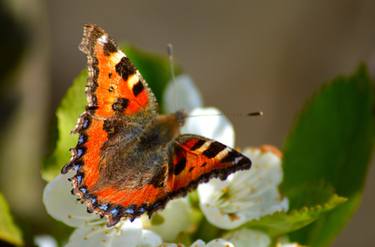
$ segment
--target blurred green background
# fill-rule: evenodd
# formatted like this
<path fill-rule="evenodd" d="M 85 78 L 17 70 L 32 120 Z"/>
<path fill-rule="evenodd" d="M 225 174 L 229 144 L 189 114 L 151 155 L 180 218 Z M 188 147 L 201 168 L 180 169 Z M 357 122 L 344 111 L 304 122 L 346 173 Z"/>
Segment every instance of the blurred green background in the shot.
<path fill-rule="evenodd" d="M 368 63 L 371 76 L 375 75 L 375 2 L 371 0 L 295 1 L 197 1 L 146 0 L 130 1 L 107 1 L 91 0 L 71 1 L 3 0 L 0 4 L 1 51 L 0 68 L 0 137 L 0 189 L 9 203 L 17 223 L 22 226 L 29 244 L 31 235 L 58 232 L 50 227 L 53 220 L 48 217 L 41 202 L 41 194 L 44 184 L 40 176 L 40 166 L 53 147 L 49 144 L 55 135 L 52 130 L 55 109 L 73 79 L 86 64 L 85 56 L 77 49 L 82 33 L 82 24 L 95 23 L 103 27 L 118 41 L 128 41 L 143 49 L 164 54 L 167 42 L 174 45 L 175 59 L 194 80 L 201 91 L 206 105 L 213 105 L 223 110 L 233 122 L 236 130 L 238 147 L 253 146 L 267 143 L 281 146 L 294 119 L 306 98 L 324 82 L 340 74 L 351 73 L 360 61 Z M 375 167 L 371 166 L 362 205 L 346 229 L 341 233 L 334 246 L 374 246 L 373 225 L 375 221 L 375 199 L 371 190 L 375 184 Z M 246 118 L 231 116 L 261 109 L 266 114 L 261 118 Z"/>

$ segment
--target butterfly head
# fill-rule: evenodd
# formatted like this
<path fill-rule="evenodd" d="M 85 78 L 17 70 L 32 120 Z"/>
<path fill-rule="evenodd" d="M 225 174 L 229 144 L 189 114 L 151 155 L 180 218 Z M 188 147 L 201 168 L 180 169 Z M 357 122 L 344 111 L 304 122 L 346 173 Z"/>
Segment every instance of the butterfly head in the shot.
<path fill-rule="evenodd" d="M 185 120 L 187 116 L 187 114 L 184 110 L 180 110 L 178 111 L 177 111 L 173 114 L 176 120 L 180 127 L 181 127 L 185 124 Z"/>

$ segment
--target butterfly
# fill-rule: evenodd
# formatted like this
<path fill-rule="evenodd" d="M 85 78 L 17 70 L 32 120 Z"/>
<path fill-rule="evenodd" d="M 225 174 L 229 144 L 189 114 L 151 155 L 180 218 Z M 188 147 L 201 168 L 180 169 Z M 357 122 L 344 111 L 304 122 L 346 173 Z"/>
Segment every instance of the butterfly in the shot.
<path fill-rule="evenodd" d="M 196 188 L 199 183 L 206 182 L 210 179 L 216 177 L 224 180 L 230 174 L 239 170 L 250 169 L 251 160 L 239 152 L 217 141 L 193 134 L 179 134 L 187 115 L 184 111 L 178 111 L 172 114 L 162 115 L 158 114 L 158 105 L 155 97 L 140 73 L 126 55 L 118 47 L 113 39 L 101 28 L 92 24 L 84 25 L 83 37 L 79 48 L 87 56 L 88 68 L 88 77 L 85 91 L 87 98 L 86 110 L 80 115 L 73 133 L 79 134 L 77 145 L 71 149 L 71 160 L 60 170 L 64 174 L 74 170 L 74 175 L 71 179 L 73 186 L 72 192 L 87 206 L 88 213 L 94 212 L 107 219 L 107 227 L 115 226 L 122 219 L 134 219 L 145 213 L 151 216 L 153 212 L 163 208 L 169 200 L 185 195 L 191 190 Z"/>

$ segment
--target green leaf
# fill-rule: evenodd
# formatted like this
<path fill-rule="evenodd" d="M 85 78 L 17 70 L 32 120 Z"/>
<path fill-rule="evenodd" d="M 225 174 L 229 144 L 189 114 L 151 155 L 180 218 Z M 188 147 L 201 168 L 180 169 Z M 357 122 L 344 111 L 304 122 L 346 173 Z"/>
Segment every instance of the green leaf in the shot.
<path fill-rule="evenodd" d="M 308 227 L 292 235 L 293 239 L 310 246 L 329 246 L 334 238 L 344 226 L 358 206 L 363 188 L 373 146 L 373 139 L 375 131 L 374 108 L 374 89 L 365 67 L 361 66 L 352 76 L 336 78 L 333 82 L 326 85 L 309 101 L 300 115 L 294 128 L 287 139 L 284 149 L 284 160 L 283 164 L 284 178 L 281 188 L 283 192 L 290 200 L 290 206 L 292 210 L 304 205 L 311 205 L 320 195 L 313 197 L 308 196 L 317 184 L 325 183 L 339 195 L 348 198 L 346 202 Z M 298 194 L 296 188 L 301 188 Z"/>
<path fill-rule="evenodd" d="M 69 149 L 75 146 L 77 142 L 77 136 L 71 134 L 70 132 L 74 127 L 80 114 L 84 111 L 86 103 L 85 88 L 87 76 L 87 71 L 85 70 L 80 73 L 73 82 L 72 86 L 68 90 L 58 107 L 56 114 L 57 120 L 57 128 L 58 134 L 56 146 L 51 156 L 48 157 L 44 165 L 42 172 L 42 176 L 45 180 L 49 181 L 59 174 L 61 169 L 70 159 L 70 154 Z"/>
<path fill-rule="evenodd" d="M 264 216 L 258 220 L 253 220 L 240 227 L 245 227 L 253 229 L 260 230 L 268 234 L 272 237 L 278 237 L 300 229 L 305 226 L 312 223 L 327 212 L 333 209 L 347 200 L 342 197 L 335 195 L 331 195 L 329 199 L 323 204 L 310 207 L 304 207 L 299 209 L 295 209 L 288 212 L 277 212 L 273 214 Z"/>
<path fill-rule="evenodd" d="M 73 82 L 59 105 L 56 113 L 57 121 L 57 135 L 58 135 L 53 153 L 49 156 L 44 164 L 42 171 L 42 177 L 47 181 L 49 181 L 59 174 L 61 168 L 69 161 L 70 157 L 69 148 L 76 146 L 78 136 L 70 134 L 70 132 L 75 126 L 77 119 L 84 110 L 87 103 L 84 88 L 86 84 L 87 74 L 86 70 L 80 73 Z M 128 45 L 121 46 L 129 58 L 137 67 L 151 88 L 160 104 L 162 104 L 162 99 L 163 93 L 170 79 L 169 61 L 167 57 L 153 54 L 147 53 Z M 179 73 L 180 69 L 178 67 L 175 73 Z"/>
<path fill-rule="evenodd" d="M 23 245 L 22 235 L 20 230 L 19 229 L 14 223 L 12 217 L 10 213 L 9 207 L 5 199 L 1 193 L 0 195 L 0 240 L 11 243 L 11 244 L 19 246 L 19 245 Z"/>

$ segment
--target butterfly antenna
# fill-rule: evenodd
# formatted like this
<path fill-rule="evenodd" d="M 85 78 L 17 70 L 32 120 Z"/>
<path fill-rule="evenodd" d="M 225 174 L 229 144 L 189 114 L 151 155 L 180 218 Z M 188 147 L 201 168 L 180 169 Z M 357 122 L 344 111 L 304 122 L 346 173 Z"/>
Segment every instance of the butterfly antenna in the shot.
<path fill-rule="evenodd" d="M 261 111 L 256 111 L 258 112 L 253 112 L 247 113 L 247 116 L 263 116 L 263 112 Z"/>
<path fill-rule="evenodd" d="M 261 111 L 255 111 L 257 112 L 252 112 L 244 114 L 239 113 L 235 114 L 226 114 L 230 116 L 243 117 L 252 117 L 263 116 L 263 112 Z M 216 114 L 205 114 L 191 115 L 186 116 L 188 117 L 203 117 L 220 116 L 224 116 L 224 114 L 223 113 L 220 113 Z"/>
<path fill-rule="evenodd" d="M 174 57 L 173 46 L 170 42 L 167 46 L 167 52 L 169 60 L 170 72 L 171 79 L 172 83 L 175 83 L 175 74 L 174 61 Z M 174 104 L 176 107 L 177 103 L 177 95 L 174 95 L 173 98 Z"/>
<path fill-rule="evenodd" d="M 172 82 L 175 82 L 175 74 L 174 63 L 173 46 L 170 42 L 167 46 L 167 51 L 169 60 L 170 70 L 170 71 Z"/>

